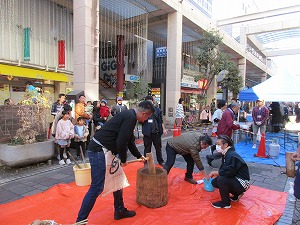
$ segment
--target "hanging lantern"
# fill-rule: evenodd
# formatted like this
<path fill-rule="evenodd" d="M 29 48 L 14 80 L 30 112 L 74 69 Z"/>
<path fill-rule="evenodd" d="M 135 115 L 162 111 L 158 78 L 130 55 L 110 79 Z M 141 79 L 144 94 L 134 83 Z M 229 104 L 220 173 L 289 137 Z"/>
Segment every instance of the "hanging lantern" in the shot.
<path fill-rule="evenodd" d="M 199 80 L 198 81 L 198 88 L 201 90 L 207 90 L 208 88 L 208 79 L 201 79 Z"/>

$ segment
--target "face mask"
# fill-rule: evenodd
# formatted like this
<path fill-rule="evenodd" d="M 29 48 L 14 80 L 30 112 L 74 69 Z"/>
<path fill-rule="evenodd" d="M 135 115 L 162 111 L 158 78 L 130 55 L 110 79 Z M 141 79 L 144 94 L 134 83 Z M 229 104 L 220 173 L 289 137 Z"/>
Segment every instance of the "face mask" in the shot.
<path fill-rule="evenodd" d="M 216 151 L 218 152 L 222 152 L 223 151 L 220 145 L 216 145 Z"/>

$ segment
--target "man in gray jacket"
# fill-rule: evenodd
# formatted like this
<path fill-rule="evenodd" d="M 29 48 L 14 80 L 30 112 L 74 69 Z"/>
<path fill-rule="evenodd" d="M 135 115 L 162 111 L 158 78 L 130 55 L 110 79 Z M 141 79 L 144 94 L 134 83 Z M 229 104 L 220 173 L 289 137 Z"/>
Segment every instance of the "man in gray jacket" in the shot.
<path fill-rule="evenodd" d="M 114 116 L 118 114 L 123 111 L 128 110 L 127 106 L 126 105 L 122 103 L 123 99 L 122 97 L 118 97 L 117 99 L 117 103 L 116 104 L 112 106 L 111 113 L 112 116 Z"/>
<path fill-rule="evenodd" d="M 167 173 L 169 173 L 174 164 L 176 159 L 176 155 L 181 154 L 187 163 L 187 170 L 185 174 L 185 178 L 184 180 L 192 184 L 198 184 L 193 178 L 193 171 L 195 163 L 197 167 L 206 178 L 207 176 L 204 167 L 200 158 L 199 153 L 201 150 L 206 148 L 213 143 L 211 139 L 207 134 L 202 134 L 195 132 L 189 132 L 173 138 L 167 142 L 166 148 L 167 156 L 167 160 L 163 168 L 167 170 Z"/>

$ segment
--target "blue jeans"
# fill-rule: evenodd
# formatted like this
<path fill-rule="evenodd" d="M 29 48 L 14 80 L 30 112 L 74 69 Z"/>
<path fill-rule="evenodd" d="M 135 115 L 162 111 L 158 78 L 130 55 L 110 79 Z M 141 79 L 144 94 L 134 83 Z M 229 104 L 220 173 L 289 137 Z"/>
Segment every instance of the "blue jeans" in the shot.
<path fill-rule="evenodd" d="M 167 159 L 167 160 L 163 168 L 167 170 L 168 175 L 175 162 L 177 153 L 174 148 L 173 148 L 167 143 L 166 147 Z M 193 178 L 193 177 L 194 161 L 190 154 L 185 154 L 187 155 L 182 155 L 185 160 L 187 163 L 187 170 L 185 174 L 186 177 L 189 178 Z"/>
<path fill-rule="evenodd" d="M 93 207 L 95 203 L 97 198 L 102 192 L 104 188 L 105 176 L 106 170 L 105 155 L 103 151 L 97 152 L 92 151 L 88 150 L 89 161 L 91 166 L 91 176 L 92 180 L 91 185 L 83 200 L 80 210 L 78 214 L 77 222 L 81 221 L 87 218 Z M 121 190 L 114 192 L 113 191 L 114 201 L 114 205 L 115 211 L 119 211 L 124 209 L 123 197 L 123 193 L 122 188 Z"/>

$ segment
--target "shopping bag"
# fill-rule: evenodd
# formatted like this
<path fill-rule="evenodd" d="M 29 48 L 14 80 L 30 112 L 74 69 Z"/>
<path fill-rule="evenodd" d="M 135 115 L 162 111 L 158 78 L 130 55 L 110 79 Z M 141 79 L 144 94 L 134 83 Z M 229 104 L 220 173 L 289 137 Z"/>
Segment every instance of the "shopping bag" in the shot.
<path fill-rule="evenodd" d="M 112 154 L 112 152 L 104 148 L 103 149 L 105 153 L 106 167 L 106 173 L 105 178 L 104 189 L 101 195 L 103 197 L 110 193 L 117 191 L 129 186 L 130 185 L 124 172 L 122 167 L 121 166 L 120 159 L 116 156 Z"/>

